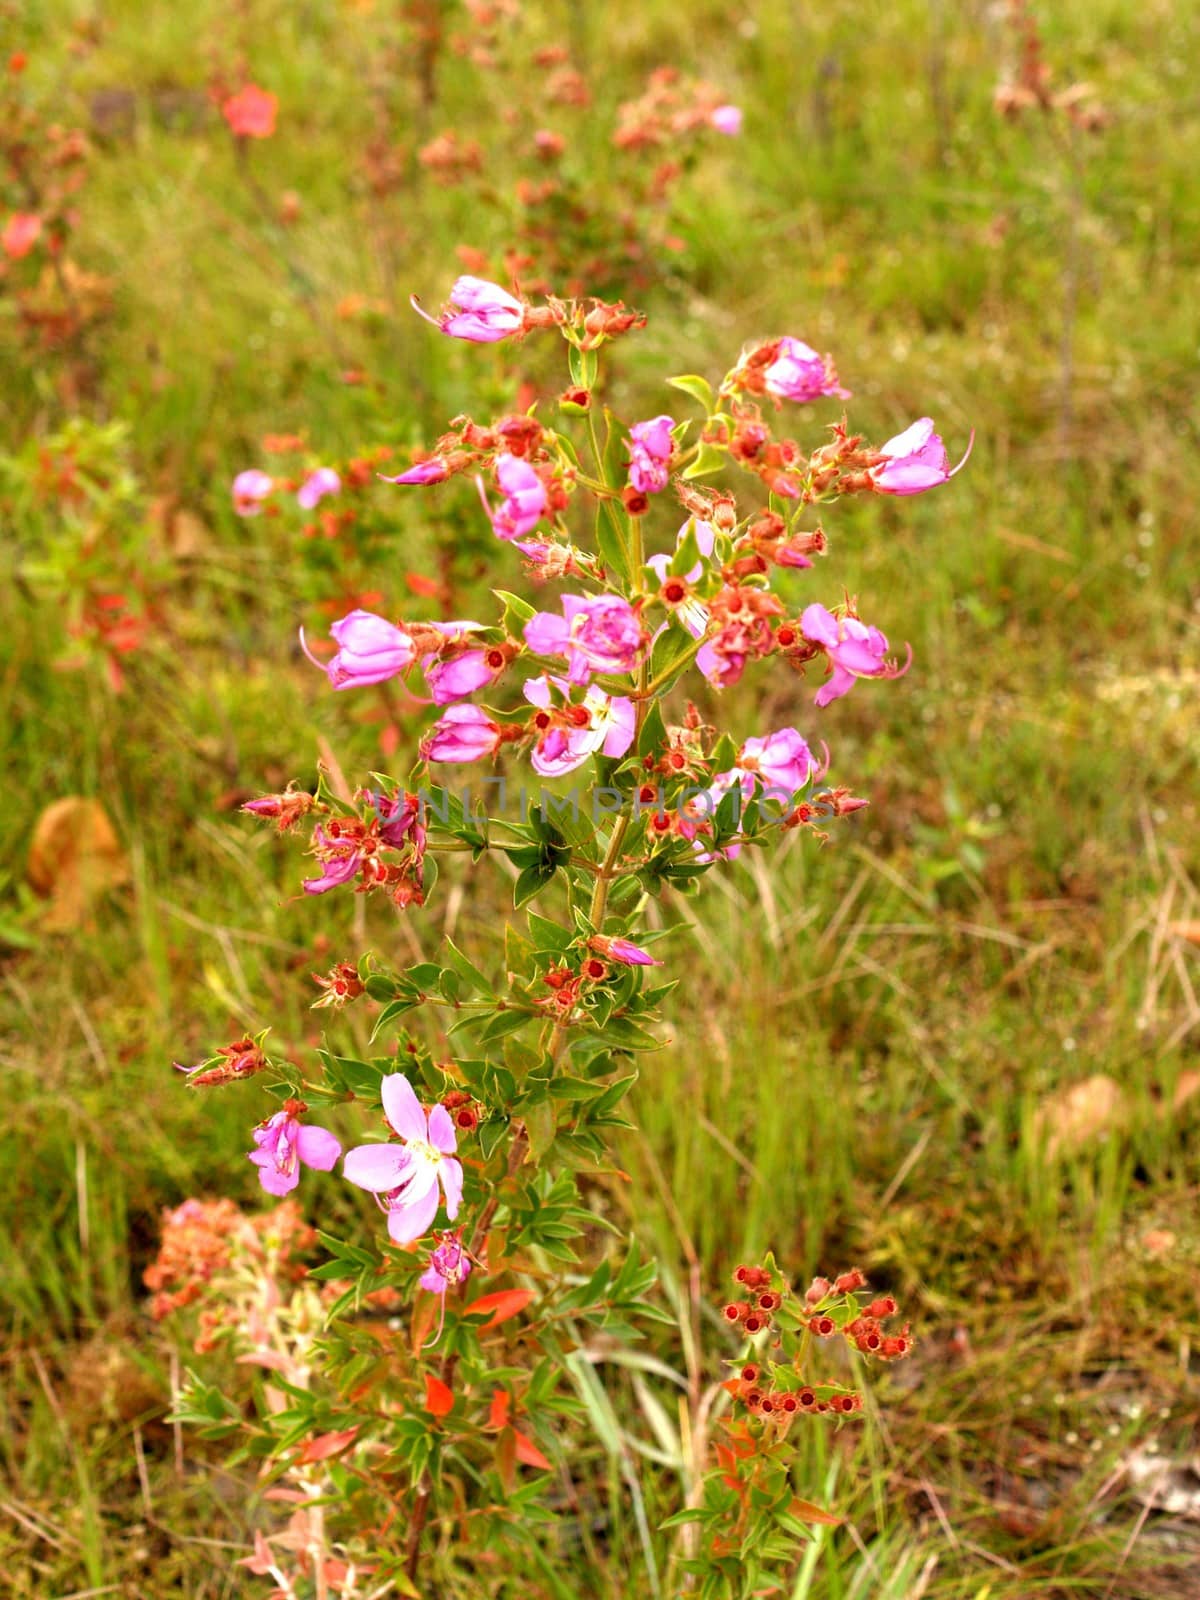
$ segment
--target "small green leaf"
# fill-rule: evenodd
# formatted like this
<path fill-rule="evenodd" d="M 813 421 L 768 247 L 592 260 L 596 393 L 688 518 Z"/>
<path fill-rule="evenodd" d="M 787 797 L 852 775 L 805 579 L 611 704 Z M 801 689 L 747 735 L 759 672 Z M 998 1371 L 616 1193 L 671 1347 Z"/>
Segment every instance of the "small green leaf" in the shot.
<path fill-rule="evenodd" d="M 703 406 L 708 413 L 713 412 L 713 391 L 709 381 L 698 375 L 686 374 L 667 379 L 667 385 L 687 394 Z"/>

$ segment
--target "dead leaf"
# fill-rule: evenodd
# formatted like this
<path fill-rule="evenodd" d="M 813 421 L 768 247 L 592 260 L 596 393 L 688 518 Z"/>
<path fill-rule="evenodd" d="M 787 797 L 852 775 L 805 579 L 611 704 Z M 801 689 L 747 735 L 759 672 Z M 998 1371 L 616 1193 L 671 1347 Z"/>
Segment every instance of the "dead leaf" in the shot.
<path fill-rule="evenodd" d="M 1200 1070 L 1192 1070 L 1181 1072 L 1177 1080 L 1172 1101 L 1172 1107 L 1174 1111 L 1179 1111 L 1185 1104 L 1189 1100 L 1200 1091 Z"/>
<path fill-rule="evenodd" d="M 1035 1115 L 1035 1128 L 1040 1137 L 1045 1137 L 1048 1154 L 1052 1156 L 1064 1148 L 1075 1148 L 1120 1126 L 1127 1120 L 1129 1109 L 1128 1100 L 1122 1087 L 1109 1074 L 1095 1074 L 1052 1095 Z"/>
<path fill-rule="evenodd" d="M 34 829 L 26 873 L 33 890 L 50 901 L 42 925 L 49 931 L 70 931 L 85 924 L 96 901 L 105 893 L 128 882 L 131 875 L 128 860 L 105 809 L 97 800 L 72 795 L 51 803 L 40 815 Z"/>
<path fill-rule="evenodd" d="M 1200 920 L 1168 923 L 1168 931 L 1172 934 L 1193 944 L 1200 945 Z"/>
<path fill-rule="evenodd" d="M 822 1507 L 802 1499 L 794 1498 L 790 1503 L 788 1510 L 790 1515 L 799 1521 L 829 1526 L 841 1526 L 844 1519 Z"/>

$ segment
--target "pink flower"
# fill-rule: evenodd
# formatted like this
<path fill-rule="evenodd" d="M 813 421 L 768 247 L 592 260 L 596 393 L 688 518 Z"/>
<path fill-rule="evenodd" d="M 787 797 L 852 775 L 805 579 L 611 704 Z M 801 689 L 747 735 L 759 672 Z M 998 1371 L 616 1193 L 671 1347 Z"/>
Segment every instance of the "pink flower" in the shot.
<path fill-rule="evenodd" d="M 436 1103 L 426 1115 L 407 1077 L 397 1072 L 383 1078 L 381 1089 L 384 1114 L 401 1143 L 366 1144 L 347 1151 L 342 1172 L 349 1181 L 373 1193 L 388 1216 L 388 1234 L 397 1245 L 411 1243 L 429 1231 L 439 1206 L 439 1185 L 450 1221 L 457 1216 L 462 1197 L 463 1169 L 455 1157 L 456 1133 L 452 1119 L 444 1107 Z"/>
<path fill-rule="evenodd" d="M 836 371 L 829 357 L 823 357 L 801 340 L 785 336 L 779 340 L 778 353 L 762 375 L 767 392 L 785 399 L 802 403 L 826 396 L 849 398 L 851 392 L 839 386 Z"/>
<path fill-rule="evenodd" d="M 636 726 L 636 708 L 628 697 L 611 697 L 595 686 L 588 689 L 581 704 L 573 705 L 567 698 L 570 686 L 564 679 L 543 677 L 526 681 L 523 691 L 525 697 L 542 715 L 534 719 L 538 737 L 531 759 L 534 770 L 543 776 L 556 777 L 573 771 L 598 751 L 612 758 L 622 757 L 633 742 Z M 551 684 L 563 695 L 566 702 L 561 709 L 552 709 Z"/>
<path fill-rule="evenodd" d="M 421 741 L 420 750 L 423 759 L 441 762 L 470 762 L 494 755 L 504 739 L 504 730 L 482 708 L 468 704 L 450 705 L 439 721 Z"/>
<path fill-rule="evenodd" d="M 305 510 L 313 510 L 324 496 L 339 493 L 342 487 L 340 476 L 333 469 L 323 467 L 315 470 L 308 476 L 297 493 L 297 500 L 300 507 Z"/>
<path fill-rule="evenodd" d="M 525 309 L 522 303 L 496 284 L 465 274 L 456 280 L 450 293 L 450 307 L 438 318 L 430 317 L 423 309 L 414 295 L 411 302 L 418 313 L 449 336 L 475 342 L 495 342 L 521 331 L 525 318 Z"/>
<path fill-rule="evenodd" d="M 384 682 L 407 670 L 417 655 L 411 636 L 403 629 L 370 612 L 356 609 L 332 625 L 330 631 L 340 648 L 328 663 L 319 662 L 309 651 L 301 629 L 301 644 L 310 660 L 326 672 L 334 689 L 362 687 Z"/>
<path fill-rule="evenodd" d="M 435 662 L 424 670 L 434 704 L 446 705 L 463 698 L 494 681 L 502 669 L 489 662 L 493 652 L 482 648 L 468 650 Z"/>
<path fill-rule="evenodd" d="M 588 946 L 598 954 L 621 964 L 641 966 L 660 966 L 664 964 L 651 956 L 648 952 L 624 938 L 596 935 L 588 940 Z"/>
<path fill-rule="evenodd" d="M 972 431 L 965 454 L 952 470 L 949 466 L 949 458 L 942 439 L 935 433 L 932 419 L 927 417 L 919 420 L 880 447 L 879 454 L 886 458 L 883 463 L 872 468 L 869 475 L 877 492 L 898 495 L 910 495 L 926 491 L 947 481 L 962 469 L 970 455 L 974 440 Z"/>
<path fill-rule="evenodd" d="M 253 1138 L 257 1148 L 248 1157 L 259 1169 L 259 1180 L 264 1190 L 274 1196 L 283 1196 L 294 1190 L 299 1181 L 299 1166 L 303 1164 L 315 1170 L 331 1171 L 343 1151 L 340 1142 L 324 1128 L 300 1123 L 299 1116 L 308 1109 L 304 1102 L 289 1099 L 279 1111 L 254 1130 Z"/>
<path fill-rule="evenodd" d="M 268 474 L 256 469 L 249 469 L 237 474 L 232 485 L 232 496 L 235 513 L 244 517 L 258 515 L 262 508 L 262 503 L 273 491 L 274 481 Z"/>
<path fill-rule="evenodd" d="M 421 1287 L 432 1293 L 443 1295 L 452 1287 L 456 1287 L 465 1281 L 471 1271 L 471 1263 L 461 1243 L 461 1232 L 441 1234 L 441 1242 L 430 1252 L 426 1270 L 418 1280 Z"/>
<path fill-rule="evenodd" d="M 303 890 L 309 894 L 319 894 L 352 881 L 358 874 L 363 863 L 362 853 L 355 841 L 328 834 L 325 829 L 319 826 L 314 829 L 312 848 L 322 869 L 319 877 L 302 880 Z"/>
<path fill-rule="evenodd" d="M 858 677 L 894 677 L 902 675 L 911 663 L 911 648 L 904 668 L 886 660 L 889 645 L 886 637 L 878 628 L 865 626 L 857 617 L 847 615 L 837 618 L 823 605 L 813 604 L 807 607 L 801 617 L 801 632 L 805 638 L 826 650 L 832 674 L 816 693 L 815 702 L 821 708 L 849 692 Z"/>
<path fill-rule="evenodd" d="M 644 641 L 643 630 L 637 613 L 627 601 L 617 596 L 581 596 L 565 595 L 560 598 L 564 614 L 561 618 L 546 612 L 537 613 L 525 623 L 524 636 L 530 649 L 542 656 L 562 655 L 568 663 L 568 680 L 573 683 L 587 683 L 594 672 L 621 673 L 631 672 L 638 662 Z"/>
<path fill-rule="evenodd" d="M 480 494 L 497 536 L 506 541 L 518 540 L 531 533 L 547 510 L 548 501 L 545 488 L 536 470 L 526 460 L 507 454 L 497 456 L 494 465 L 496 479 L 505 496 L 498 510 L 492 511 L 481 479 L 477 480 Z"/>
<path fill-rule="evenodd" d="M 748 657 L 744 651 L 724 647 L 722 639 L 720 635 L 715 641 L 706 642 L 696 654 L 696 666 L 711 684 L 718 688 L 728 687 L 738 682 L 742 677 Z"/>
<path fill-rule="evenodd" d="M 446 480 L 450 474 L 448 464 L 441 457 L 433 457 L 416 464 L 397 476 L 377 475 L 385 482 L 404 485 L 432 485 Z"/>
<path fill-rule="evenodd" d="M 807 784 L 817 767 L 806 742 L 795 728 L 788 727 L 762 738 L 758 737 L 746 739 L 739 753 L 737 764 L 744 772 L 760 776 L 767 787 L 786 792 L 790 796 Z"/>
<path fill-rule="evenodd" d="M 661 415 L 646 422 L 635 424 L 630 431 L 629 484 L 638 494 L 646 494 L 658 492 L 665 488 L 669 478 L 669 463 L 674 447 L 671 431 L 675 422 L 669 415 Z"/>
<path fill-rule="evenodd" d="M 709 115 L 709 123 L 712 128 L 727 136 L 736 136 L 741 133 L 743 121 L 743 112 L 740 108 L 731 104 L 726 104 L 715 108 Z"/>
<path fill-rule="evenodd" d="M 223 116 L 236 137 L 264 139 L 274 133 L 278 101 L 275 95 L 253 84 L 248 84 L 237 93 L 224 101 L 221 108 Z"/>
<path fill-rule="evenodd" d="M 34 213 L 14 212 L 9 218 L 0 237 L 0 247 L 10 259 L 22 259 L 30 253 L 42 233 L 42 221 L 40 216 Z"/>

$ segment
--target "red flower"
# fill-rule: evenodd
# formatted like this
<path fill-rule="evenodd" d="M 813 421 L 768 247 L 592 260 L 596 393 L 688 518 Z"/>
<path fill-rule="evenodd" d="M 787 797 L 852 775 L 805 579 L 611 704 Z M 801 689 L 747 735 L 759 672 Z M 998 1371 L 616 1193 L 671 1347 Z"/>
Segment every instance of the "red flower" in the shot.
<path fill-rule="evenodd" d="M 222 112 L 232 132 L 239 138 L 268 138 L 274 133 L 278 103 L 277 96 L 253 84 L 248 84 L 222 103 Z"/>
<path fill-rule="evenodd" d="M 23 258 L 33 249 L 42 232 L 42 219 L 35 213 L 14 212 L 9 218 L 0 237 L 0 245 L 7 256 L 14 260 Z"/>

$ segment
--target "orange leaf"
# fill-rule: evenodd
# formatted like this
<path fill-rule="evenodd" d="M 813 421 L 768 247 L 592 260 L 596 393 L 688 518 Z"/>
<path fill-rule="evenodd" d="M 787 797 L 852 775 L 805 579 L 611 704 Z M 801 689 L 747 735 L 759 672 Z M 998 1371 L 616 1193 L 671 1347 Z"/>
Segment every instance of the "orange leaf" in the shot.
<path fill-rule="evenodd" d="M 302 1448 L 296 1464 L 301 1465 L 318 1462 L 339 1454 L 353 1443 L 359 1430 L 357 1425 L 345 1430 L 323 1434 L 308 1440 Z"/>
<path fill-rule="evenodd" d="M 520 1313 L 534 1297 L 533 1291 L 525 1289 L 509 1289 L 482 1296 L 464 1308 L 464 1315 L 493 1314 L 479 1331 L 495 1327 Z"/>
<path fill-rule="evenodd" d="M 507 1424 L 510 1401 L 509 1393 L 501 1388 L 493 1391 L 487 1427 L 492 1428 L 502 1428 Z"/>
<path fill-rule="evenodd" d="M 789 1514 L 801 1521 L 829 1526 L 841 1526 L 844 1519 L 813 1503 L 794 1497 L 789 1506 Z"/>
<path fill-rule="evenodd" d="M 426 1408 L 435 1417 L 439 1418 L 448 1414 L 454 1405 L 454 1394 L 443 1381 L 432 1374 L 426 1374 Z"/>
<path fill-rule="evenodd" d="M 533 1442 L 526 1435 L 513 1428 L 516 1459 L 522 1463 L 538 1469 L 548 1471 L 552 1470 L 551 1464 Z"/>
<path fill-rule="evenodd" d="M 38 817 L 30 847 L 27 874 L 33 890 L 50 901 L 43 921 L 47 929 L 60 932 L 76 929 L 88 922 L 96 901 L 106 892 L 129 882 L 130 866 L 107 813 L 97 800 L 72 795 L 53 802 Z"/>

